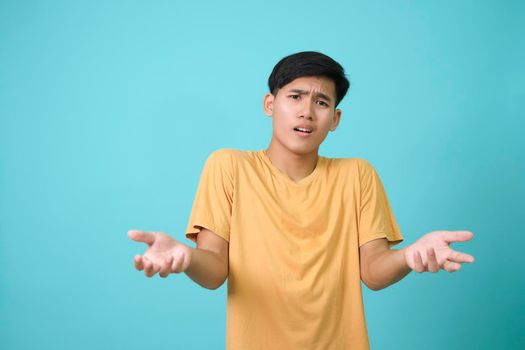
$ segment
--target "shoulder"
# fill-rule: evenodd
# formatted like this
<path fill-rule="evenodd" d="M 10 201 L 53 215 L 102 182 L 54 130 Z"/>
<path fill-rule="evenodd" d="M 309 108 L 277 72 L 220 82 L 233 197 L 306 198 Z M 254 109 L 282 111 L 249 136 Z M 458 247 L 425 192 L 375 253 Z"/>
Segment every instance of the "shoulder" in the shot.
<path fill-rule="evenodd" d="M 362 158 L 356 157 L 351 158 L 327 158 L 327 160 L 330 164 L 332 166 L 340 168 L 345 168 L 345 170 L 352 170 L 361 173 L 373 171 L 374 169 L 373 165 L 367 160 Z"/>
<path fill-rule="evenodd" d="M 221 169 L 228 172 L 236 173 L 238 168 L 246 161 L 253 157 L 253 152 L 230 148 L 223 148 L 212 151 L 209 155 L 206 161 L 207 166 Z"/>
<path fill-rule="evenodd" d="M 362 185 L 362 184 L 366 184 L 374 181 L 378 176 L 375 168 L 370 161 L 366 159 L 357 157 L 351 158 L 329 158 L 330 166 L 334 171 L 336 173 L 343 173 L 347 176 L 355 180 Z"/>
<path fill-rule="evenodd" d="M 360 173 L 368 173 L 375 172 L 375 169 L 371 162 L 365 159 L 361 158 L 356 158 Z"/>
<path fill-rule="evenodd" d="M 212 151 L 211 154 L 210 152 L 209 158 L 230 158 L 236 155 L 238 151 L 239 150 L 228 148 L 223 148 Z"/>
<path fill-rule="evenodd" d="M 211 161 L 222 163 L 231 163 L 233 162 L 242 155 L 242 151 L 236 149 L 226 148 L 220 148 L 222 149 L 213 150 L 208 157 L 208 162 Z"/>
<path fill-rule="evenodd" d="M 252 151 L 242 150 L 230 148 L 222 148 L 214 151 L 210 154 L 208 158 L 216 161 L 223 162 L 228 162 L 232 164 L 236 164 L 247 161 L 249 162 L 253 162 L 257 155 L 257 151 Z"/>

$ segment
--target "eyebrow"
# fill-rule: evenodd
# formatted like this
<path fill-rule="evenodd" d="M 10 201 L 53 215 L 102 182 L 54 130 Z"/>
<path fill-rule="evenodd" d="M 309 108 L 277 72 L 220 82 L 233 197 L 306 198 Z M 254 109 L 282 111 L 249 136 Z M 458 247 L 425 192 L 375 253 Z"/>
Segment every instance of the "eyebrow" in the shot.
<path fill-rule="evenodd" d="M 330 102 L 332 102 L 331 98 L 327 95 L 321 92 L 315 92 L 314 95 L 322 98 Z M 308 91 L 299 89 L 293 89 L 289 91 L 292 92 L 297 93 L 303 95 L 308 95 L 309 93 Z"/>

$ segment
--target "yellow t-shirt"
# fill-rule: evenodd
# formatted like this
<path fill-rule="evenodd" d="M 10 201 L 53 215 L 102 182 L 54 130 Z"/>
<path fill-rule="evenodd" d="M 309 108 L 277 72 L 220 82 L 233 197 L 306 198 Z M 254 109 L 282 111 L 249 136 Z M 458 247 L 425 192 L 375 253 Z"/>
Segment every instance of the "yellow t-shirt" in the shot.
<path fill-rule="evenodd" d="M 320 156 L 313 172 L 296 183 L 272 164 L 264 150 L 246 151 L 231 149 L 220 149 L 212 153 L 206 161 L 200 180 L 185 236 L 195 242 L 201 227 L 209 229 L 229 242 L 229 272 L 227 290 L 227 309 L 226 346 L 227 350 L 284 349 L 370 349 L 364 314 L 360 276 L 359 246 L 373 239 L 387 238 L 391 246 L 401 242 L 403 238 L 397 225 L 379 176 L 368 161 L 358 158 L 329 158 Z"/>

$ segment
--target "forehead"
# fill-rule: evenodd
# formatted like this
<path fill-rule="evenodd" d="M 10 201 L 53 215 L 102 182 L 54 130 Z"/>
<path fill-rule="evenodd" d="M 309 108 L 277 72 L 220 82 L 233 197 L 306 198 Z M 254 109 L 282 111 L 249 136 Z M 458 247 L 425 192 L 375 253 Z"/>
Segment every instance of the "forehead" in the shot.
<path fill-rule="evenodd" d="M 335 83 L 331 79 L 323 77 L 312 76 L 310 77 L 301 77 L 297 78 L 284 86 L 281 89 L 288 91 L 294 89 L 299 89 L 308 91 L 319 92 L 323 93 L 329 96 L 335 97 Z"/>

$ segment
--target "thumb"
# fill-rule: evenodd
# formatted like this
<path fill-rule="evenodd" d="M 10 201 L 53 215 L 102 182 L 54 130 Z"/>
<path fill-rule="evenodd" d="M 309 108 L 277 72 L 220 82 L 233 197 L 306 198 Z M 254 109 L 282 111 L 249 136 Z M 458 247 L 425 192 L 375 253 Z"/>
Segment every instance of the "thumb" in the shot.
<path fill-rule="evenodd" d="M 129 231 L 128 232 L 128 237 L 134 241 L 146 243 L 146 244 L 151 245 L 155 242 L 155 236 L 153 233 L 139 230 L 131 230 Z"/>

